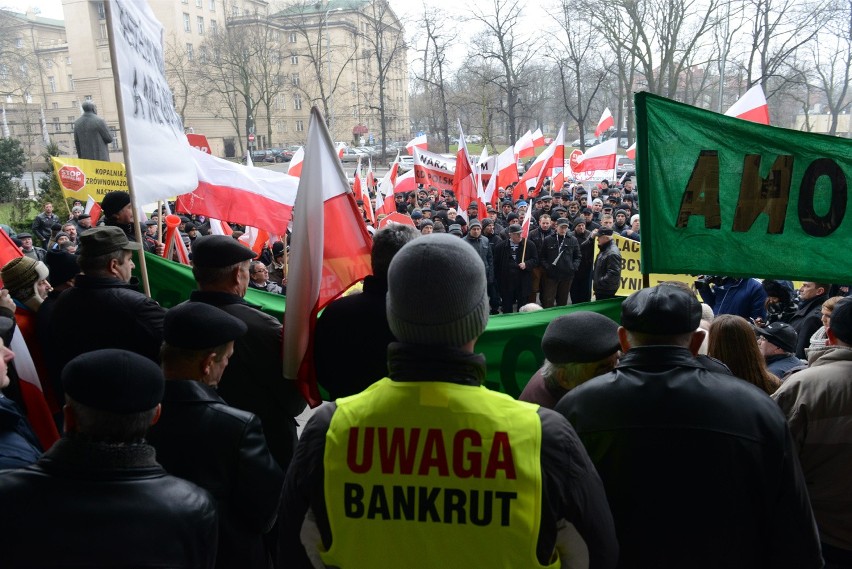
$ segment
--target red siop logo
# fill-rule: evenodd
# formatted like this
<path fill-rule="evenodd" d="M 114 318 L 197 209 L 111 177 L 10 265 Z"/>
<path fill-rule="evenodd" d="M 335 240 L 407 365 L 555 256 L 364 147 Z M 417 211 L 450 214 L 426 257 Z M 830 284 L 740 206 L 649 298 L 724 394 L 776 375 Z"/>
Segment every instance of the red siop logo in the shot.
<path fill-rule="evenodd" d="M 86 177 L 82 170 L 75 166 L 66 166 L 68 165 L 60 167 L 58 174 L 62 185 L 67 189 L 71 191 L 78 191 L 84 187 L 86 183 Z"/>

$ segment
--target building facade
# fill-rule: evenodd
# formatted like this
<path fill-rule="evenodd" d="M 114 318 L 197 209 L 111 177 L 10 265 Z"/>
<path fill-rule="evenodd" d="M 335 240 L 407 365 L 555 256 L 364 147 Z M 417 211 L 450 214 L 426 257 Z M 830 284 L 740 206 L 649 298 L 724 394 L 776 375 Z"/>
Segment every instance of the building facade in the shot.
<path fill-rule="evenodd" d="M 402 25 L 384 0 L 328 0 L 296 4 L 273 14 L 266 0 L 149 0 L 149 5 L 164 28 L 164 61 L 176 108 L 187 131 L 206 135 L 217 156 L 239 156 L 249 148 L 283 147 L 305 143 L 312 105 L 324 111 L 334 140 L 380 144 L 384 125 L 385 140 L 407 140 L 410 133 L 407 56 Z M 45 133 L 59 145 L 61 154 L 74 155 L 72 124 L 81 113 L 80 103 L 90 99 L 115 135 L 112 160 L 121 160 L 120 133 L 109 45 L 105 2 L 94 0 L 63 0 L 64 21 L 42 18 L 37 15 L 2 12 L 6 40 L 0 40 L 0 89 L 10 136 L 19 137 L 36 160 L 43 153 Z"/>

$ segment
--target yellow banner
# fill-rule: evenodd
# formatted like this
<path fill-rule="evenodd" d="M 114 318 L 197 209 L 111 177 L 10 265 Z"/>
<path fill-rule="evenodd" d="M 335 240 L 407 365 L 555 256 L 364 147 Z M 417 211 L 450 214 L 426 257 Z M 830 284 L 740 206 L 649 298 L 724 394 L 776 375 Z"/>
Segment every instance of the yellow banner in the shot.
<path fill-rule="evenodd" d="M 64 196 L 86 202 L 90 196 L 95 202 L 100 202 L 107 193 L 120 190 L 127 191 L 127 181 L 124 163 L 117 163 L 60 156 L 51 158 Z"/>
<path fill-rule="evenodd" d="M 616 234 L 613 235 L 615 245 L 621 253 L 621 283 L 616 295 L 625 297 L 643 288 L 643 278 L 640 259 L 641 246 L 640 242 L 634 241 Z M 688 275 L 662 274 L 650 274 L 649 279 L 650 286 L 655 286 L 664 281 L 677 281 L 682 282 L 692 287 L 696 278 Z M 596 245 L 595 250 L 595 260 L 600 250 Z"/>

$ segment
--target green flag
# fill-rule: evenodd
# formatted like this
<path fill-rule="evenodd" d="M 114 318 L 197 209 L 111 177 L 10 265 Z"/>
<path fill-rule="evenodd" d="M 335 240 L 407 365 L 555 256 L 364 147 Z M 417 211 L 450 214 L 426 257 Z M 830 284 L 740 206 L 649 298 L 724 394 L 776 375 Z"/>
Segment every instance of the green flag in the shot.
<path fill-rule="evenodd" d="M 852 174 L 852 140 L 796 131 L 753 123 L 686 105 L 644 92 L 635 95 L 638 136 L 637 175 L 641 207 L 642 273 L 679 273 L 809 280 L 823 282 L 845 283 L 850 279 L 846 258 L 851 241 L 852 220 L 846 221 L 848 175 Z"/>
<path fill-rule="evenodd" d="M 596 311 L 616 321 L 620 320 L 621 297 L 609 300 L 556 308 L 527 313 L 517 313 L 490 317 L 486 329 L 476 343 L 475 352 L 484 354 L 487 364 L 486 387 L 517 397 L 531 377 L 543 362 L 544 357 L 541 348 L 541 339 L 545 329 L 551 320 L 557 316 L 579 310 Z M 169 308 L 187 300 L 191 291 L 197 288 L 190 268 L 147 252 L 146 259 L 152 296 L 164 307 Z M 285 296 L 250 289 L 246 291 L 245 301 L 260 306 L 263 311 L 281 321 L 285 306 Z M 357 337 L 357 330 L 353 330 L 353 337 Z"/>

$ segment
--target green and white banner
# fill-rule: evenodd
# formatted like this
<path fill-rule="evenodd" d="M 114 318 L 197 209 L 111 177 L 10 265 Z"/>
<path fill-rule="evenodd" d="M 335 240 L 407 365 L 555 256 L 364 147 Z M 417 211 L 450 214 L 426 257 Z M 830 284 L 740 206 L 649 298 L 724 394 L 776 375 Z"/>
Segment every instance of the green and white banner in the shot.
<path fill-rule="evenodd" d="M 642 272 L 657 273 L 708 274 L 845 283 L 851 279 L 847 253 L 852 242 L 852 219 L 847 219 L 848 178 L 852 173 L 852 140 L 761 125 L 689 106 L 647 93 L 635 95 L 638 139 L 637 173 L 642 220 Z"/>

